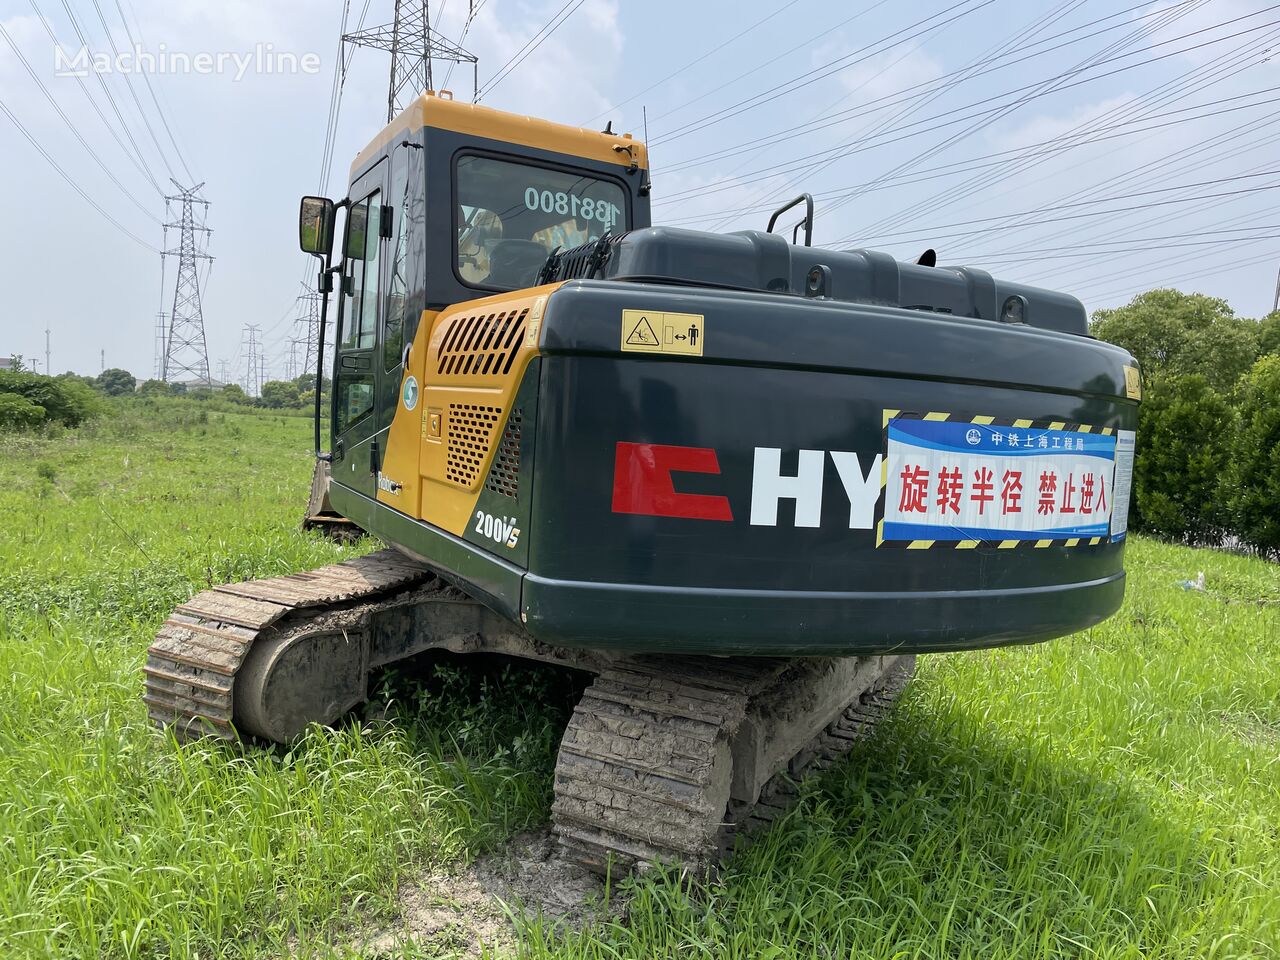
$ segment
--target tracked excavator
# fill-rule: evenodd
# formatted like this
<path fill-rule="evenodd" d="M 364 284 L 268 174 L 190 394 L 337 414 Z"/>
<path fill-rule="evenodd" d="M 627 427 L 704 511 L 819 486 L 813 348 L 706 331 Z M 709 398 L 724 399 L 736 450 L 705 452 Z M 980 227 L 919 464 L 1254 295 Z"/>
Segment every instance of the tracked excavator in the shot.
<path fill-rule="evenodd" d="M 144 672 L 149 715 L 181 738 L 213 736 L 288 742 L 314 723 L 329 724 L 366 699 L 371 670 L 424 651 L 493 652 L 576 668 L 594 675 L 564 733 L 556 768 L 552 824 L 566 855 L 592 868 L 713 864 L 741 833 L 785 810 L 800 775 L 835 761 L 886 714 L 912 673 L 916 655 L 1042 641 L 1092 627 L 1119 607 L 1140 375 L 1129 353 L 1090 338 L 1079 300 L 964 267 L 812 246 L 813 199 L 805 195 L 773 215 L 767 229 L 721 234 L 651 225 L 647 149 L 632 136 L 573 128 L 425 93 L 355 157 L 346 199 L 303 198 L 300 246 L 319 259 L 324 324 L 337 301 L 328 443 L 317 396 L 312 521 L 370 532 L 385 549 L 311 572 L 213 587 L 176 608 L 150 649 Z"/>

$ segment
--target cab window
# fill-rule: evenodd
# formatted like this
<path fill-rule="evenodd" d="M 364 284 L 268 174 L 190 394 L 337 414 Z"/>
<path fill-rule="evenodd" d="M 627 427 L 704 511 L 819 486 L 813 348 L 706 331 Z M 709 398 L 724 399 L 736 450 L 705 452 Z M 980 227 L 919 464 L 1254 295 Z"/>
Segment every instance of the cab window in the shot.
<path fill-rule="evenodd" d="M 346 265 L 347 277 L 345 285 L 351 293 L 343 314 L 343 335 L 340 344 L 341 349 L 371 349 L 375 341 L 378 303 L 380 196 L 377 192 L 352 207 L 348 224 L 346 252 Z"/>
<path fill-rule="evenodd" d="M 401 364 L 404 341 L 406 302 L 408 294 L 408 252 L 410 220 L 412 216 L 411 201 L 414 195 L 408 188 L 409 183 L 405 161 L 406 148 L 402 145 L 396 152 L 389 200 L 393 206 L 393 241 L 389 256 L 389 274 L 383 336 L 383 362 L 385 371 L 390 372 Z"/>
<path fill-rule="evenodd" d="M 350 208 L 345 249 L 343 308 L 341 312 L 335 391 L 336 432 L 342 433 L 371 412 L 374 404 L 374 378 L 368 357 L 351 356 L 354 351 L 372 351 L 375 344 L 379 299 L 379 269 L 381 193 L 376 192 Z"/>
<path fill-rule="evenodd" d="M 608 233 L 617 234 L 628 229 L 626 196 L 622 187 L 613 181 L 585 174 L 478 156 L 460 156 L 456 167 L 457 203 L 456 268 L 461 279 L 468 284 L 498 289 L 519 289 L 533 284 L 550 251 L 586 244 Z"/>

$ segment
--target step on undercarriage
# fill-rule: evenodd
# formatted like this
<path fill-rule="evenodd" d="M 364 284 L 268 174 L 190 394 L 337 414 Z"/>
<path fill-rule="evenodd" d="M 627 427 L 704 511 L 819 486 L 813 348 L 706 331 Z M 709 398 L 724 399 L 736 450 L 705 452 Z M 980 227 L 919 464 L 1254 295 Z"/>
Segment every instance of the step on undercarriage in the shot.
<path fill-rule="evenodd" d="M 313 722 L 329 724 L 366 699 L 371 670 L 426 650 L 500 653 L 583 670 L 595 675 L 564 732 L 555 773 L 554 827 L 566 856 L 596 871 L 669 863 L 704 870 L 731 849 L 739 835 L 778 817 L 794 800 L 796 780 L 839 759 L 889 711 L 914 670 L 914 657 L 774 658 L 636 656 L 548 646 L 392 549 L 304 573 L 217 587 L 194 596 L 168 619 L 147 654 L 144 698 L 153 722 L 172 729 L 178 738 L 251 736 L 287 743 Z"/>

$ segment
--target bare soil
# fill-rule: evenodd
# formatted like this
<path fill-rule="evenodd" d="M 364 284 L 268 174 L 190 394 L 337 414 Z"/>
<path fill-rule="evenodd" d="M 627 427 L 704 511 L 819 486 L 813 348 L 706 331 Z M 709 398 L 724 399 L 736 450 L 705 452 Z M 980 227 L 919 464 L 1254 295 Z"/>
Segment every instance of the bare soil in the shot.
<path fill-rule="evenodd" d="M 398 914 L 393 922 L 359 931 L 350 940 L 352 950 L 371 959 L 392 954 L 406 942 L 434 949 L 440 956 L 479 957 L 485 950 L 501 956 L 514 953 L 522 923 L 535 919 L 576 930 L 623 907 L 616 897 L 610 905 L 604 904 L 604 881 L 583 868 L 560 857 L 549 828 L 520 835 L 502 849 L 456 873 L 434 872 L 403 883 L 398 894 Z"/>

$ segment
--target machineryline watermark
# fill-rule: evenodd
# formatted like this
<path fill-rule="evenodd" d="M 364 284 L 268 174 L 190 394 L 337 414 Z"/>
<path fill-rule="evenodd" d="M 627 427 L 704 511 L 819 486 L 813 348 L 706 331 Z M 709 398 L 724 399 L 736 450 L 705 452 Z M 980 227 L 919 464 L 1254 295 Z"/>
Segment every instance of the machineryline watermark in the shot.
<path fill-rule="evenodd" d="M 171 50 L 162 42 L 154 52 L 139 45 L 114 53 L 92 52 L 85 46 L 71 54 L 59 47 L 55 47 L 55 75 L 61 77 L 86 77 L 93 73 L 197 75 L 203 76 L 228 75 L 238 82 L 250 73 L 261 75 L 313 75 L 320 72 L 322 58 L 315 52 L 300 53 L 275 50 L 271 43 L 257 43 L 251 51 L 212 51 L 190 52 Z"/>

